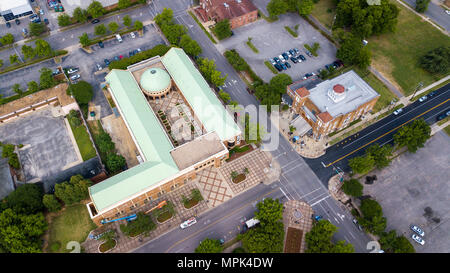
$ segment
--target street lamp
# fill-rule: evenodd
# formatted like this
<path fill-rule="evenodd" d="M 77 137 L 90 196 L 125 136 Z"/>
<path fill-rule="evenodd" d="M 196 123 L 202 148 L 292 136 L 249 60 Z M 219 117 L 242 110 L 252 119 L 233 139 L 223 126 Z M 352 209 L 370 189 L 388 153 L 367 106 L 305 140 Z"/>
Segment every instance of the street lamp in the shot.
<path fill-rule="evenodd" d="M 419 89 L 423 87 L 423 83 L 421 80 L 417 86 L 411 99 L 411 102 L 414 98 L 416 93 Z"/>

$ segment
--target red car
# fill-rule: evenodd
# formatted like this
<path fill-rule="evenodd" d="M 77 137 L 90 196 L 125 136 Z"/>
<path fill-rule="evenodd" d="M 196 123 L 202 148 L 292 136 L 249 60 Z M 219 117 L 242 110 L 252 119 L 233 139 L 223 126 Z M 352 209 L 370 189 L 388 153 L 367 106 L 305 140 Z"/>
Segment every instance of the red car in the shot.
<path fill-rule="evenodd" d="M 119 58 L 122 59 L 123 57 L 123 55 L 120 55 Z"/>

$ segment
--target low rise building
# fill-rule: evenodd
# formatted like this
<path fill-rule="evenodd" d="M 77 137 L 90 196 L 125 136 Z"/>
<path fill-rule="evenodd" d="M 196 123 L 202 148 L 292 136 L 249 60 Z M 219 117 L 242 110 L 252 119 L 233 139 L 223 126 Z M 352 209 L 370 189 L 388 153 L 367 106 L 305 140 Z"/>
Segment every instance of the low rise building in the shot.
<path fill-rule="evenodd" d="M 306 123 L 306 126 L 310 126 L 315 137 L 319 138 L 323 136 L 346 127 L 353 121 L 370 112 L 378 100 L 380 95 L 352 70 L 337 77 L 321 82 L 315 77 L 293 83 L 287 87 L 287 94 L 293 99 L 292 109 L 301 116 Z"/>
<path fill-rule="evenodd" d="M 206 21 L 213 20 L 217 22 L 227 19 L 230 21 L 230 25 L 232 29 L 248 24 L 257 20 L 258 10 L 254 4 L 249 0 L 200 0 L 200 5 L 196 12 L 204 22 Z"/>
<path fill-rule="evenodd" d="M 4 0 L 0 1 L 0 16 L 3 20 L 4 21 L 9 21 L 32 14 L 33 12 L 32 8 L 28 0 Z"/>
<path fill-rule="evenodd" d="M 87 205 L 91 217 L 98 226 L 104 218 L 107 221 L 134 212 L 137 208 L 160 198 L 163 194 L 182 186 L 195 178 L 197 173 L 208 166 L 219 167 L 229 156 L 228 149 L 240 143 L 241 131 L 231 115 L 225 108 L 186 54 L 180 48 L 172 48 L 162 57 L 157 56 L 128 67 L 126 71 L 113 69 L 106 77 L 107 87 L 139 152 L 140 164 L 90 187 L 89 192 L 92 202 Z"/>

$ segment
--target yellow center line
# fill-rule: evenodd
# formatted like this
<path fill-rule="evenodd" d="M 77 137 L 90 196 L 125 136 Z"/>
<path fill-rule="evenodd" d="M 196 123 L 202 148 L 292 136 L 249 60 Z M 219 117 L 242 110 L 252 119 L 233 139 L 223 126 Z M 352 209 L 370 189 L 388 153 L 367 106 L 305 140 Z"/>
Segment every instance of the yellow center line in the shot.
<path fill-rule="evenodd" d="M 191 238 L 204 231 L 213 225 L 217 224 L 219 222 L 224 220 L 232 215 L 237 212 L 248 206 L 248 205 L 261 198 L 263 198 L 268 195 L 278 190 L 278 188 L 275 189 L 265 194 L 254 200 L 249 202 L 227 214 L 223 217 L 209 224 L 208 225 L 189 236 L 185 238 L 174 243 L 166 252 L 167 253 L 173 248 L 177 245 Z"/>
<path fill-rule="evenodd" d="M 411 122 L 412 120 L 416 119 L 421 116 L 436 108 L 449 101 L 450 99 L 447 99 L 439 104 L 416 116 L 407 121 L 391 130 L 387 132 L 373 140 L 363 145 L 349 153 L 339 158 L 331 163 L 325 166 L 328 167 L 337 162 L 345 158 L 363 148 L 381 138 L 390 133 L 403 126 L 407 123 Z"/>

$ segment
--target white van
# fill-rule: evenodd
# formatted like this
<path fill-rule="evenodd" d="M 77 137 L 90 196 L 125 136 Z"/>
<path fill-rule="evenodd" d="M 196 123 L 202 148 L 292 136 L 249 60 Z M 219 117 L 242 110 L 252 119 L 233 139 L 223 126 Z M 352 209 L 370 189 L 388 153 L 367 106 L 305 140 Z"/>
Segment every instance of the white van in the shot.
<path fill-rule="evenodd" d="M 260 221 L 258 219 L 254 218 L 251 219 L 245 222 L 246 229 L 247 227 L 248 229 L 253 227 L 260 223 Z"/>
<path fill-rule="evenodd" d="M 116 39 L 120 42 L 122 42 L 123 41 L 120 35 L 121 34 L 116 34 Z"/>

